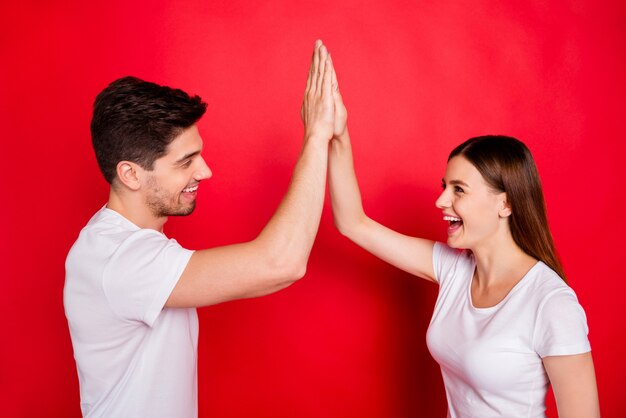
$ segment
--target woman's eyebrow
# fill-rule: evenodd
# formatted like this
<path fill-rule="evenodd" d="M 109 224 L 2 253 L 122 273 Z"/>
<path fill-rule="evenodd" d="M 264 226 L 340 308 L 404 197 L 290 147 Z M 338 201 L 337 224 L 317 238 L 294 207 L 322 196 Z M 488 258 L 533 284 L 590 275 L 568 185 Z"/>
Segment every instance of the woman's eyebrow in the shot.
<path fill-rule="evenodd" d="M 460 180 L 450 180 L 448 183 L 452 185 L 459 185 L 467 187 L 471 187 L 468 184 Z M 446 183 L 445 179 L 442 179 L 442 183 L 444 184 Z"/>

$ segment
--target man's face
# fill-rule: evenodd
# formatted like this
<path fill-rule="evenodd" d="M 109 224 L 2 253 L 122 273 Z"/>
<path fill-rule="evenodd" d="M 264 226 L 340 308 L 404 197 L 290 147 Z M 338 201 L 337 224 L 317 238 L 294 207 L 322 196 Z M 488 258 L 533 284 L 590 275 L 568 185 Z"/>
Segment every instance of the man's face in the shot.
<path fill-rule="evenodd" d="M 203 144 L 196 125 L 192 125 L 172 141 L 168 147 L 166 155 L 155 161 L 153 170 L 148 172 L 145 184 L 145 194 L 146 204 L 156 217 L 183 216 L 191 214 L 195 208 L 197 192 L 200 181 L 210 178 L 212 173 L 200 154 Z"/>

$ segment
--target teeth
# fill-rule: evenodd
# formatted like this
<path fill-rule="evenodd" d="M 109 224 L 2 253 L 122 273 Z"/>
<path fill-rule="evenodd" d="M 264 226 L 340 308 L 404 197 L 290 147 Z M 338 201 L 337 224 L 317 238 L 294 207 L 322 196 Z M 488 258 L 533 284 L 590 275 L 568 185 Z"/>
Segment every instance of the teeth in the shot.
<path fill-rule="evenodd" d="M 443 218 L 443 220 L 447 221 L 456 222 L 461 221 L 461 219 L 457 217 L 445 215 Z"/>
<path fill-rule="evenodd" d="M 183 189 L 183 192 L 191 193 L 196 191 L 198 189 L 198 185 L 195 186 Z"/>

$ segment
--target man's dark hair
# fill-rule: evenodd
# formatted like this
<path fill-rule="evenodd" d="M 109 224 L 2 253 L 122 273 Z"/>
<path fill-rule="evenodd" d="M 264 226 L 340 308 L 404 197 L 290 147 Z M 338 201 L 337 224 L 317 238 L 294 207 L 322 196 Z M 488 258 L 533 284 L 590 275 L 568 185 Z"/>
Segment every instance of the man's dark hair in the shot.
<path fill-rule="evenodd" d="M 197 122 L 206 111 L 206 105 L 198 95 L 191 96 L 184 91 L 144 81 L 135 77 L 123 77 L 113 82 L 98 94 L 94 103 L 91 131 L 92 141 L 98 164 L 107 182 L 111 184 L 116 176 L 116 166 L 121 161 L 133 161 L 146 170 L 152 170 L 154 161 L 164 155 L 170 142 L 185 130 Z"/>

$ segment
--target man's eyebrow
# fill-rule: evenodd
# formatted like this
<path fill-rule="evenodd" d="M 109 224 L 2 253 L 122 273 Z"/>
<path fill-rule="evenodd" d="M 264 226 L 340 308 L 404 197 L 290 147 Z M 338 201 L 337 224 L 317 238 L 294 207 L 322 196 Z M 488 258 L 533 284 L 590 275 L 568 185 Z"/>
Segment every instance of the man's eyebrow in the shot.
<path fill-rule="evenodd" d="M 186 154 L 181 158 L 177 160 L 173 163 L 174 165 L 179 164 L 201 153 L 201 150 L 200 150 Z"/>

